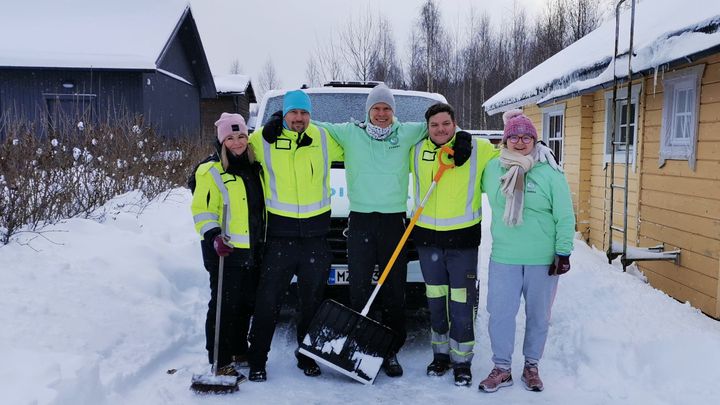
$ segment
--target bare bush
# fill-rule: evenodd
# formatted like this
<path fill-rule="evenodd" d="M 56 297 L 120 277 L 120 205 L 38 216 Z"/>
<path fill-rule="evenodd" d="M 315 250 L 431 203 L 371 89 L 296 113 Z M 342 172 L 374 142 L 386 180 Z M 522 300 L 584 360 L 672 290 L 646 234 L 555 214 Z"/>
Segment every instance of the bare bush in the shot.
<path fill-rule="evenodd" d="M 4 116 L 0 146 L 0 244 L 6 244 L 20 231 L 38 232 L 45 226 L 70 217 L 93 217 L 99 215 L 96 210 L 114 197 L 135 190 L 140 190 L 146 204 L 173 188 L 185 185 L 190 171 L 199 160 L 206 156 L 210 148 L 209 143 L 199 139 L 185 137 L 173 138 L 161 137 L 135 117 L 128 116 L 109 124 L 94 124 L 76 120 L 68 120 L 61 124 L 56 121 L 50 126 L 43 122 L 33 123 Z"/>

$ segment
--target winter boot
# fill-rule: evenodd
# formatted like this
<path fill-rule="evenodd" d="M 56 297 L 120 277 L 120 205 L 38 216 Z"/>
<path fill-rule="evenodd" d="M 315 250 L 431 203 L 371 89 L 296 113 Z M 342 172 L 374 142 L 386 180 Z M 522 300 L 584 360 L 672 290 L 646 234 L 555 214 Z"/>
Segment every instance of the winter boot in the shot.
<path fill-rule="evenodd" d="M 454 381 L 456 386 L 470 386 L 472 381 L 472 376 L 471 372 L 470 363 L 458 363 L 453 366 Z"/>
<path fill-rule="evenodd" d="M 319 367 L 315 361 L 311 358 L 296 351 L 295 354 L 297 361 L 297 367 L 303 370 L 303 373 L 307 376 L 311 377 L 315 377 L 321 375 L 321 371 Z"/>
<path fill-rule="evenodd" d="M 382 366 L 387 376 L 392 377 L 399 377 L 403 375 L 403 368 L 399 363 L 396 354 L 392 354 L 387 357 L 383 360 Z"/>
<path fill-rule="evenodd" d="M 263 382 L 267 380 L 267 375 L 265 365 L 250 365 L 248 380 L 255 382 Z"/>
<path fill-rule="evenodd" d="M 510 369 L 506 370 L 496 367 L 490 372 L 487 378 L 482 381 L 479 385 L 479 390 L 483 391 L 488 393 L 497 391 L 500 387 L 511 386 L 513 382 Z"/>
<path fill-rule="evenodd" d="M 537 364 L 526 363 L 524 367 L 521 379 L 525 384 L 525 388 L 528 390 L 538 392 L 542 391 L 544 388 L 542 380 L 540 379 Z"/>
<path fill-rule="evenodd" d="M 247 380 L 246 376 L 236 370 L 232 363 L 221 367 L 219 367 L 217 371 L 217 375 L 237 377 L 238 384 L 244 382 Z"/>
<path fill-rule="evenodd" d="M 450 366 L 450 362 L 449 355 L 445 354 L 435 354 L 433 360 L 427 367 L 427 376 L 441 376 L 445 374 L 449 370 Z"/>
<path fill-rule="evenodd" d="M 233 356 L 233 363 L 232 363 L 237 370 L 241 368 L 248 368 L 249 366 L 248 360 L 246 355 L 237 355 Z"/>

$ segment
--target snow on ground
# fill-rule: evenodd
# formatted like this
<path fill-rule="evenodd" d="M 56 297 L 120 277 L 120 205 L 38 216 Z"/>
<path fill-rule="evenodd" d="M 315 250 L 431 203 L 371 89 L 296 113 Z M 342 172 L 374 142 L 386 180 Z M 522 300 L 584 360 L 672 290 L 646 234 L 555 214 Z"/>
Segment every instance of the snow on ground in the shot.
<path fill-rule="evenodd" d="M 322 377 L 310 379 L 296 369 L 293 354 L 295 346 L 290 310 L 283 311 L 283 320 L 276 333 L 268 366 L 268 382 L 241 384 L 239 393 L 216 397 L 197 396 L 188 390 L 192 373 L 207 371 L 203 332 L 204 314 L 209 291 L 189 210 L 189 191 L 177 188 L 166 198 L 140 210 L 136 194 L 123 195 L 106 206 L 106 220 L 71 219 L 52 227 L 41 235 L 23 234 L 19 241 L 0 248 L 0 388 L 4 404 L 218 404 L 242 402 L 250 404 L 421 403 L 448 403 L 452 401 L 476 401 L 491 404 L 549 403 L 556 404 L 708 404 L 720 398 L 720 323 L 648 286 L 641 279 L 607 264 L 603 254 L 578 241 L 572 256 L 572 271 L 561 278 L 548 342 L 540 370 L 547 388 L 541 394 L 524 390 L 519 379 L 522 365 L 522 310 L 519 318 L 514 367 L 516 384 L 492 394 L 479 393 L 476 385 L 491 370 L 485 303 L 490 232 L 486 220 L 479 272 L 481 304 L 478 315 L 473 387 L 454 387 L 451 376 L 429 378 L 424 373 L 430 358 L 427 315 L 420 311 L 411 316 L 408 342 L 399 357 L 405 369 L 404 377 L 392 380 L 381 373 L 372 386 L 361 385 L 324 367 Z"/>

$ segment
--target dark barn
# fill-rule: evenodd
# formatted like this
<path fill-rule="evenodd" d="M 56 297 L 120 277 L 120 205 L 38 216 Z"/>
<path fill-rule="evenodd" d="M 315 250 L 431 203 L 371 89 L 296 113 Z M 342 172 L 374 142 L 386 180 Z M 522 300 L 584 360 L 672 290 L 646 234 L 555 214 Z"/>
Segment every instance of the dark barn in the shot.
<path fill-rule="evenodd" d="M 33 12 L 20 2 L 9 7 L 0 14 L 0 76 L 0 111 L 4 120 L 19 119 L 41 122 L 52 130 L 64 119 L 105 122 L 130 116 L 141 118 L 144 125 L 153 127 L 161 134 L 168 136 L 195 135 L 201 132 L 201 99 L 216 99 L 217 95 L 212 76 L 192 13 L 186 1 L 173 0 L 160 2 L 131 1 L 115 2 L 76 1 L 83 6 L 79 9 L 49 1 L 43 15 L 52 16 L 36 23 L 30 28 L 21 26 Z"/>

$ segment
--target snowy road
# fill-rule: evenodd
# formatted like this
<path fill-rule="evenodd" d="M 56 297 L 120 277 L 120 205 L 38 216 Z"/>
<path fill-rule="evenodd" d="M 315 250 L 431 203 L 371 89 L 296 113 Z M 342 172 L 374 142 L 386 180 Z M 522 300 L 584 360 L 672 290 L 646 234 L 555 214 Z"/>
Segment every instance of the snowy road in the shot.
<path fill-rule="evenodd" d="M 514 365 L 516 384 L 490 395 L 477 391 L 477 384 L 491 368 L 484 307 L 489 239 L 489 220 L 484 226 L 479 275 L 481 308 L 478 313 L 473 385 L 469 388 L 454 387 L 451 375 L 431 378 L 424 375 L 430 356 L 427 319 L 421 315 L 412 316 L 409 340 L 399 357 L 405 369 L 404 377 L 392 380 L 381 373 L 373 386 L 364 386 L 324 368 L 322 377 L 308 379 L 294 366 L 294 334 L 287 311 L 275 336 L 269 362 L 267 383 L 242 383 L 239 393 L 217 397 L 199 397 L 188 390 L 191 374 L 205 370 L 203 327 L 207 288 L 188 207 L 190 194 L 180 190 L 164 201 L 152 205 L 136 216 L 127 195 L 106 206 L 111 218 L 104 222 L 76 219 L 54 226 L 55 233 L 0 248 L 0 357 L 0 391 L 7 404 L 253 404 L 287 404 L 448 403 L 465 401 L 507 405 L 524 403 L 583 404 L 709 404 L 720 398 L 720 323 L 648 286 L 639 278 L 607 264 L 602 254 L 577 241 L 570 272 L 561 279 L 546 350 L 540 368 L 547 389 L 541 393 L 524 391 L 518 378 L 522 363 L 522 310 L 519 318 Z"/>

